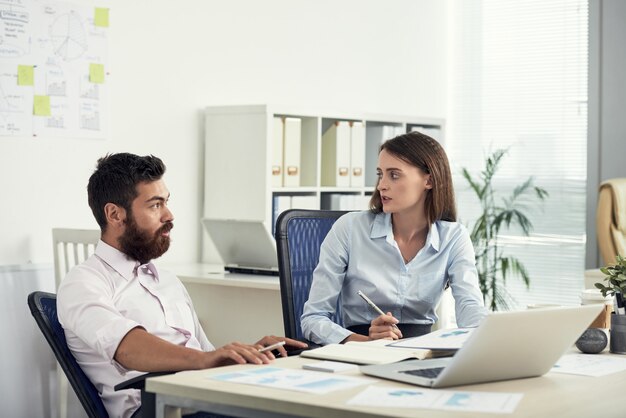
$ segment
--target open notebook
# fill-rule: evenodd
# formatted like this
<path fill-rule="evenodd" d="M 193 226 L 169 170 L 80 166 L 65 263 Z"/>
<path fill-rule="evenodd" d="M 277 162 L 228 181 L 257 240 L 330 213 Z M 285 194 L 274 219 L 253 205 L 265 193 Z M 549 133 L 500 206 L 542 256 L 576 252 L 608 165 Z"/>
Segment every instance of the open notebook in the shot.
<path fill-rule="evenodd" d="M 366 365 L 379 364 L 387 364 L 402 361 L 408 359 L 424 359 L 437 357 L 450 356 L 454 354 L 456 350 L 436 350 L 412 348 L 405 348 L 389 346 L 393 341 L 387 340 L 374 340 L 363 342 L 352 341 L 344 344 L 331 344 L 318 348 L 301 352 L 301 356 L 309 358 L 337 361 Z"/>

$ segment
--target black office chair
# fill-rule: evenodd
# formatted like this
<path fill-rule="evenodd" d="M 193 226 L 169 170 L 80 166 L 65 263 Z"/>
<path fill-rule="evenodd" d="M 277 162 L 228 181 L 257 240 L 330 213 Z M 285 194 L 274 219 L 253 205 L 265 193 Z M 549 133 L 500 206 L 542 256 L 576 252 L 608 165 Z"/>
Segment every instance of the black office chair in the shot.
<path fill-rule="evenodd" d="M 82 405 L 90 418 L 108 418 L 108 414 L 97 390 L 82 370 L 67 346 L 64 331 L 58 320 L 55 294 L 40 291 L 36 291 L 28 295 L 28 305 L 33 316 L 66 376 Z M 136 389 L 142 389 L 142 416 L 154 416 L 155 406 L 155 395 L 144 391 L 145 379 L 149 377 L 167 374 L 171 372 L 160 372 L 156 373 L 148 373 L 129 380 L 115 386 L 115 390 Z"/>
<path fill-rule="evenodd" d="M 308 298 L 312 280 L 312 274 L 319 261 L 320 247 L 327 234 L 336 220 L 347 212 L 343 211 L 308 210 L 292 209 L 282 212 L 276 222 L 276 231 L 275 235 L 277 247 L 279 275 L 284 327 L 286 337 L 300 340 L 304 340 L 301 329 L 300 320 L 304 305 Z M 338 309 L 332 321 L 341 324 L 341 315 Z"/>

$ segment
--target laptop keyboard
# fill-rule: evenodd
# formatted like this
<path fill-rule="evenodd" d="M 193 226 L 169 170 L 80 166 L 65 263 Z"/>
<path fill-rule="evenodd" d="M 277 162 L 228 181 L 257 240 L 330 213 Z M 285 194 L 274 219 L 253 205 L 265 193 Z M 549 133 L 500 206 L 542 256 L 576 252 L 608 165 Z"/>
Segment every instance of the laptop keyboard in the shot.
<path fill-rule="evenodd" d="M 400 371 L 400 373 L 408 374 L 410 375 L 428 378 L 436 378 L 441 372 L 444 368 L 445 367 L 438 367 L 436 368 L 416 369 L 412 370 L 408 370 Z"/>

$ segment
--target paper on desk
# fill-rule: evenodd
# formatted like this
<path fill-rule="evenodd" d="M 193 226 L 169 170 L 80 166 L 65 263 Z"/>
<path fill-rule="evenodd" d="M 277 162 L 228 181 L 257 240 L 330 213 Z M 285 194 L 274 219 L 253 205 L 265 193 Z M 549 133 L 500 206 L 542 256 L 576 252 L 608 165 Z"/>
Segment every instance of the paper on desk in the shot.
<path fill-rule="evenodd" d="M 454 329 L 447 329 L 439 330 L 418 337 L 403 339 L 397 342 L 389 344 L 390 347 L 419 348 L 423 349 L 444 350 L 452 350 L 461 348 L 461 347 L 473 332 L 474 328 L 458 328 Z"/>
<path fill-rule="evenodd" d="M 619 358 L 595 354 L 566 354 L 559 359 L 556 364 L 551 370 L 552 372 L 590 376 L 598 377 L 626 370 L 626 359 Z"/>
<path fill-rule="evenodd" d="M 367 378 L 339 375 L 329 375 L 328 373 L 320 372 L 307 371 L 295 369 L 284 369 L 273 367 L 255 367 L 249 369 L 216 375 L 209 376 L 210 379 L 227 382 L 246 384 L 282 389 L 321 394 L 346 389 L 365 384 L 372 383 L 372 379 Z"/>
<path fill-rule="evenodd" d="M 352 405 L 376 407 L 419 408 L 475 412 L 502 413 L 512 413 L 522 399 L 523 393 L 474 392 L 425 389 L 415 389 L 403 387 L 389 387 L 369 386 L 346 403 Z"/>

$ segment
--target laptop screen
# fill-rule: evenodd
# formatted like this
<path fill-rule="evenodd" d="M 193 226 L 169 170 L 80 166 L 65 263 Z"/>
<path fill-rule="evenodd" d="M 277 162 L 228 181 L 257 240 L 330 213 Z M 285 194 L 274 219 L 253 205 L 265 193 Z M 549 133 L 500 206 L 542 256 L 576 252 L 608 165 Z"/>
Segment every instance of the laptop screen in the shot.
<path fill-rule="evenodd" d="M 270 234 L 262 221 L 213 219 L 203 218 L 202 223 L 206 231 L 213 242 L 225 265 L 243 268 L 277 270 L 277 257 L 275 240 Z"/>

